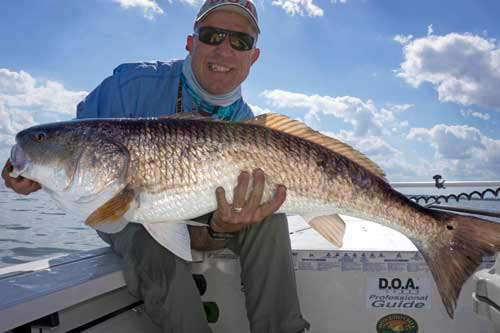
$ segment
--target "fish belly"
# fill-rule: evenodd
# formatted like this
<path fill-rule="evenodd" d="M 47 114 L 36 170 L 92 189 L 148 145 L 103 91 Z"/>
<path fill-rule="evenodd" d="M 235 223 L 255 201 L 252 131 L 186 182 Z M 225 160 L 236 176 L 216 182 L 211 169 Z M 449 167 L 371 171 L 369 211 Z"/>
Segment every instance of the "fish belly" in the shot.
<path fill-rule="evenodd" d="M 217 206 L 215 191 L 218 186 L 222 186 L 226 191 L 226 198 L 230 202 L 233 195 L 233 189 L 235 186 L 238 173 L 233 170 L 227 169 L 225 173 L 221 172 L 215 173 L 211 175 L 207 174 L 205 181 L 182 186 L 178 186 L 155 193 L 144 191 L 139 192 L 137 206 L 129 211 L 125 216 L 126 220 L 143 223 L 148 223 L 172 221 L 187 221 L 206 214 L 215 210 Z"/>

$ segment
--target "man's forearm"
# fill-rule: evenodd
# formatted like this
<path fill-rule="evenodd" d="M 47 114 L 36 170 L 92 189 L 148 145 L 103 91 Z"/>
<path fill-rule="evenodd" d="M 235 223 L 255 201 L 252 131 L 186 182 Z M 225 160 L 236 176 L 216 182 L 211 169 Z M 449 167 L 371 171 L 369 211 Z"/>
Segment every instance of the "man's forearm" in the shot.
<path fill-rule="evenodd" d="M 188 225 L 188 229 L 190 234 L 191 242 L 191 248 L 195 250 L 202 251 L 208 251 L 221 249 L 225 247 L 225 240 L 216 240 L 211 237 L 208 232 L 208 228 L 204 227 L 199 227 Z"/>

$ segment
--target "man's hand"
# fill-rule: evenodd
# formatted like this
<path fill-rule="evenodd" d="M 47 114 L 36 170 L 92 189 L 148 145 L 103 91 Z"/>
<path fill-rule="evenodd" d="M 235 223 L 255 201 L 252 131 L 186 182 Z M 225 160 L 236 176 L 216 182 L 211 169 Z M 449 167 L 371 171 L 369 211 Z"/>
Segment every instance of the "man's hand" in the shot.
<path fill-rule="evenodd" d="M 14 178 L 8 174 L 14 169 L 9 159 L 7 161 L 2 171 L 2 177 L 5 183 L 5 186 L 10 188 L 14 190 L 15 192 L 20 194 L 27 195 L 40 189 L 41 188 L 40 184 L 31 180 L 21 177 Z"/>
<path fill-rule="evenodd" d="M 227 202 L 224 189 L 221 187 L 216 188 L 217 209 L 214 213 L 211 223 L 212 229 L 217 232 L 235 232 L 239 231 L 248 225 L 262 222 L 267 217 L 271 215 L 279 209 L 286 199 L 286 188 L 282 185 L 278 186 L 275 196 L 270 200 L 261 204 L 265 183 L 265 177 L 264 173 L 260 168 L 253 171 L 253 187 L 247 200 L 246 197 L 250 180 L 250 174 L 247 172 L 242 172 L 238 178 L 238 183 L 234 190 L 234 195 L 232 205 Z"/>

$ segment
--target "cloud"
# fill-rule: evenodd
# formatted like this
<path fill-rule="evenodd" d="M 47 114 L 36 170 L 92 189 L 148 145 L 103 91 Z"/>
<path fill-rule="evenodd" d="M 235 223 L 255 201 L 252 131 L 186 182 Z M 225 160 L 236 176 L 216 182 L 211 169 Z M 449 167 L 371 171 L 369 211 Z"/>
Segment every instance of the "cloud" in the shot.
<path fill-rule="evenodd" d="M 143 10 L 144 16 L 145 18 L 150 20 L 154 19 L 155 15 L 163 15 L 164 13 L 163 9 L 159 6 L 155 0 L 113 0 L 118 3 L 121 7 L 125 9 L 134 8 L 139 8 Z M 185 2 L 189 3 L 194 1 L 186 0 Z"/>
<path fill-rule="evenodd" d="M 261 115 L 267 113 L 272 113 L 272 111 L 266 108 L 263 108 L 259 106 L 255 105 L 253 105 L 249 104 L 250 109 L 251 109 L 255 116 Z"/>
<path fill-rule="evenodd" d="M 9 156 L 10 149 L 15 142 L 15 135 L 20 131 L 25 128 L 32 126 L 36 124 L 31 113 L 26 111 L 16 109 L 7 107 L 4 102 L 0 101 L 0 120 L 1 118 L 0 127 L 0 163 L 3 163 Z"/>
<path fill-rule="evenodd" d="M 394 36 L 393 40 L 403 45 L 407 44 L 408 43 L 413 39 L 413 35 L 409 34 L 411 35 L 398 35 Z"/>
<path fill-rule="evenodd" d="M 353 132 L 349 131 L 342 131 L 337 134 L 325 132 L 324 134 L 334 137 L 340 140 L 347 143 L 361 152 L 380 166 L 391 179 L 414 177 L 419 172 L 416 166 L 406 161 L 404 154 L 381 137 L 377 136 L 371 136 L 359 137 L 355 136 Z"/>
<path fill-rule="evenodd" d="M 15 134 L 25 128 L 43 122 L 69 119 L 75 115 L 76 104 L 86 96 L 88 92 L 82 91 L 72 91 L 68 90 L 61 84 L 55 81 L 47 80 L 38 80 L 25 71 L 18 72 L 3 68 L 0 69 L 0 154 L 5 156 L 7 148 L 13 144 Z"/>
<path fill-rule="evenodd" d="M 498 177 L 500 168 L 500 140 L 495 140 L 484 135 L 476 128 L 465 125 L 454 126 L 439 124 L 429 129 L 423 128 L 412 128 L 407 137 L 408 139 L 429 142 L 435 150 L 435 158 L 429 167 L 451 176 L 456 176 L 462 178 L 467 177 L 485 179 L 485 177 Z"/>
<path fill-rule="evenodd" d="M 313 0 L 272 0 L 271 4 L 274 6 L 280 7 L 285 10 L 286 13 L 290 15 L 311 16 L 323 16 L 325 11 L 313 3 Z"/>
<path fill-rule="evenodd" d="M 9 108 L 4 103 L 0 101 L 0 118 L 2 121 L 0 124 L 0 148 L 7 148 L 14 144 L 14 138 L 17 133 L 23 129 L 36 124 L 31 114 L 26 111 Z"/>
<path fill-rule="evenodd" d="M 402 112 L 410 108 L 412 105 L 393 105 L 388 108 L 377 108 L 371 100 L 364 101 L 358 98 L 349 96 L 336 97 L 313 95 L 309 95 L 281 90 L 266 90 L 262 94 L 270 105 L 277 108 L 302 108 L 307 109 L 305 117 L 305 121 L 310 124 L 318 121 L 321 114 L 334 116 L 352 125 L 356 136 L 376 135 L 380 135 L 384 132 L 386 127 L 398 127 L 399 123 L 394 116 L 395 112 Z"/>
<path fill-rule="evenodd" d="M 427 34 L 428 36 L 432 35 L 434 31 L 433 29 L 433 25 L 431 23 L 429 26 L 428 24 L 427 30 Z"/>
<path fill-rule="evenodd" d="M 395 112 L 403 112 L 408 110 L 414 107 L 414 105 L 412 104 L 394 104 L 390 106 L 391 110 Z"/>
<path fill-rule="evenodd" d="M 193 7 L 199 8 L 204 2 L 204 0 L 180 0 L 180 1 L 185 3 Z"/>
<path fill-rule="evenodd" d="M 30 74 L 23 71 L 17 72 L 8 70 L 4 68 L 0 68 L 0 102 L 2 102 L 8 107 L 14 107 L 26 109 L 35 108 L 39 111 L 51 112 L 72 115 L 75 113 L 75 104 L 88 94 L 84 91 L 70 91 L 65 89 L 63 85 L 55 81 L 47 80 L 36 80 Z"/>
<path fill-rule="evenodd" d="M 17 72 L 10 71 L 4 68 L 0 68 L 0 92 L 7 95 L 13 95 L 25 92 L 35 85 L 35 80 L 27 73 L 23 71 Z"/>
<path fill-rule="evenodd" d="M 465 117 L 471 116 L 477 118 L 478 118 L 485 121 L 490 119 L 490 114 L 486 113 L 482 113 L 478 112 L 468 109 L 463 109 L 459 111 Z"/>
<path fill-rule="evenodd" d="M 412 128 L 408 135 L 408 139 L 414 139 L 422 141 L 429 141 L 436 150 L 437 153 L 437 157 L 448 159 L 464 159 L 471 158 L 478 149 L 484 149 L 484 145 L 482 143 L 482 135 L 478 129 L 465 125 L 453 126 L 440 124 L 435 126 L 431 129 L 417 128 Z"/>
<path fill-rule="evenodd" d="M 270 4 L 281 8 L 288 14 L 294 16 L 294 15 L 316 17 L 324 15 L 324 11 L 321 7 L 314 3 L 315 0 L 272 0 Z M 112 0 L 119 4 L 121 8 L 125 9 L 138 8 L 143 10 L 144 17 L 152 21 L 156 16 L 165 14 L 163 10 L 159 5 L 156 0 Z M 204 0 L 178 0 L 181 2 L 197 8 L 203 4 Z M 345 4 L 348 0 L 329 0 L 334 4 Z M 172 0 L 168 1 L 172 3 Z"/>
<path fill-rule="evenodd" d="M 424 82 L 428 82 L 437 88 L 439 100 L 443 102 L 452 102 L 464 105 L 479 105 L 493 108 L 500 111 L 500 96 L 498 92 L 500 88 L 500 50 L 495 40 L 484 38 L 476 35 L 452 33 L 442 36 L 431 35 L 424 38 L 415 39 L 404 47 L 404 54 L 405 60 L 401 65 L 397 75 L 416 88 Z"/>

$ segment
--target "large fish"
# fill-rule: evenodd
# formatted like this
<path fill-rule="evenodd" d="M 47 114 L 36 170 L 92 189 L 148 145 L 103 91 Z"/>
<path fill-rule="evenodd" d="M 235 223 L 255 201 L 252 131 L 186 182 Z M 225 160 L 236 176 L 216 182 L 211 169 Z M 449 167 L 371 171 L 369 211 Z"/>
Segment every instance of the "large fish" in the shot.
<path fill-rule="evenodd" d="M 129 222 L 143 223 L 162 244 L 166 228 L 171 231 L 169 237 L 185 245 L 185 231 L 175 227 L 216 209 L 215 188 L 223 185 L 228 198 L 232 198 L 232 190 L 241 171 L 261 168 L 267 177 L 263 201 L 272 197 L 278 183 L 287 187 L 287 199 L 279 211 L 303 216 L 311 225 L 328 239 L 338 243 L 342 238 L 344 227 L 337 214 L 354 216 L 373 221 L 395 229 L 408 237 L 423 255 L 431 271 L 448 314 L 452 318 L 461 287 L 481 262 L 482 256 L 496 254 L 500 245 L 500 224 L 479 219 L 426 209 L 411 201 L 391 187 L 384 177 L 382 170 L 360 153 L 339 141 L 320 134 L 299 122 L 280 115 L 268 114 L 240 123 L 232 123 L 202 119 L 193 114 L 161 119 L 100 119 L 65 122 L 35 126 L 18 133 L 11 155 L 14 168 L 13 175 L 21 175 L 39 182 L 53 197 L 74 214 L 79 213 L 85 218 L 87 224 L 98 229 L 116 232 Z M 169 243 L 170 248 L 180 256 L 190 256 Z"/>

